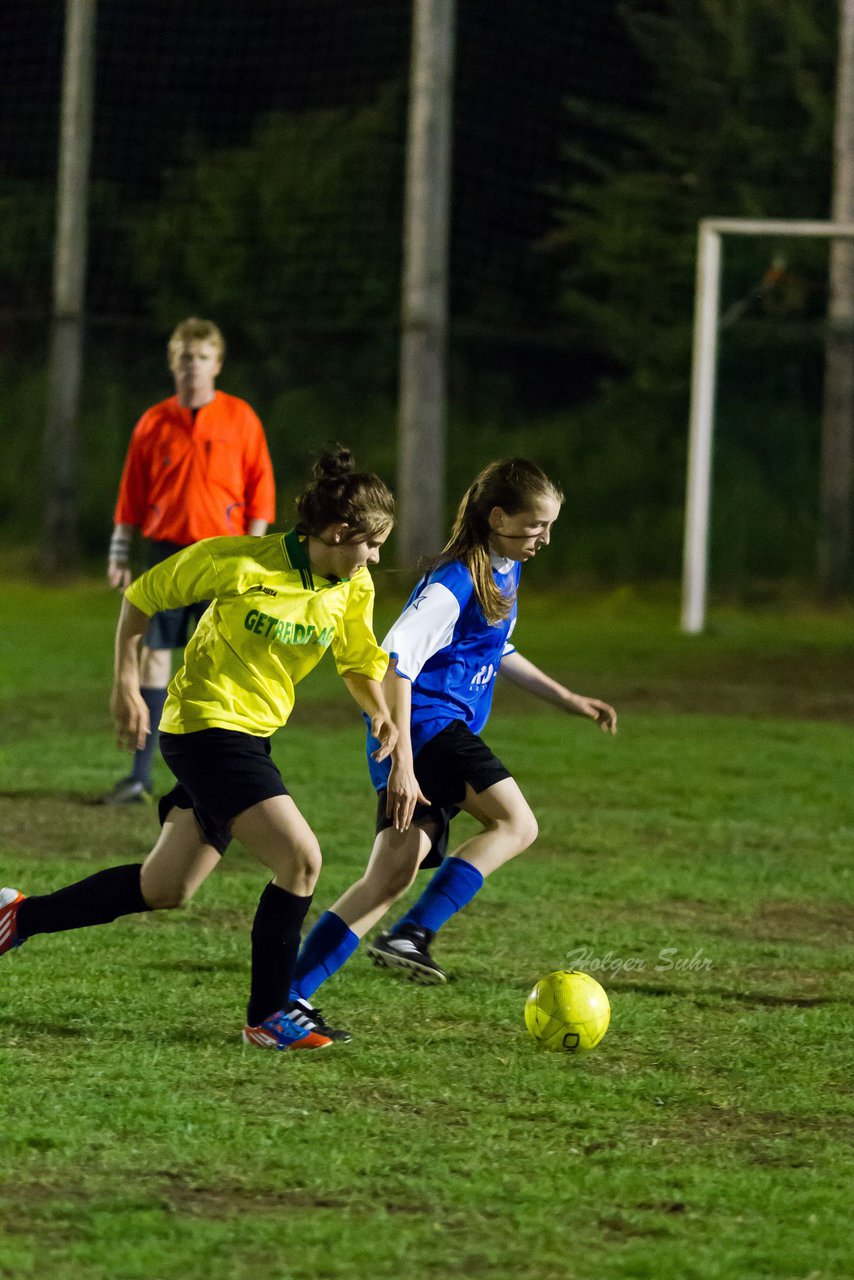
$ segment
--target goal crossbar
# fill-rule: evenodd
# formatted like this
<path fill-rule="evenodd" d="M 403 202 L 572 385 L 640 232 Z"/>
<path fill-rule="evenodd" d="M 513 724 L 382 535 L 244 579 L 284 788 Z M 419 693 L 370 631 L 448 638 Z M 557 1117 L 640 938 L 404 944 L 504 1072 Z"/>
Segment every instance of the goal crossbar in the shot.
<path fill-rule="evenodd" d="M 710 503 L 718 338 L 720 315 L 720 283 L 722 260 L 722 239 L 726 235 L 759 237 L 763 236 L 854 240 L 854 224 L 820 221 L 707 218 L 699 222 L 698 237 L 684 536 L 681 625 L 684 632 L 697 635 L 704 630 L 706 615 Z"/>

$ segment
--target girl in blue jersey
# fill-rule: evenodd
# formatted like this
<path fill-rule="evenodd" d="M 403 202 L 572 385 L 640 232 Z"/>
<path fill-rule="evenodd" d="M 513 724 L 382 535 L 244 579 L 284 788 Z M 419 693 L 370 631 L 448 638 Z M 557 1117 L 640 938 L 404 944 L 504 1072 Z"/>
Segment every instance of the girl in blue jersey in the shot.
<path fill-rule="evenodd" d="M 489 715 L 497 672 L 569 713 L 590 719 L 607 733 L 616 733 L 616 712 L 607 703 L 570 692 L 516 652 L 511 640 L 517 616 L 517 595 L 522 565 L 547 545 L 564 496 L 536 464 L 514 457 L 488 465 L 463 496 L 449 543 L 430 572 L 422 578 L 383 643 L 391 658 L 383 689 L 400 736 L 389 760 L 375 761 L 376 741 L 368 739 L 369 768 L 378 796 L 377 836 L 365 874 L 322 916 L 303 944 L 295 972 L 294 998 L 306 999 L 352 954 L 361 939 L 411 884 L 420 867 L 439 867 L 412 908 L 368 948 L 374 961 L 425 983 L 445 983 L 446 975 L 430 954 L 431 941 L 449 918 L 469 903 L 491 873 L 531 845 L 537 834 L 537 822 L 515 779 L 478 735 Z M 481 830 L 446 857 L 451 819 L 463 809 L 480 822 Z"/>

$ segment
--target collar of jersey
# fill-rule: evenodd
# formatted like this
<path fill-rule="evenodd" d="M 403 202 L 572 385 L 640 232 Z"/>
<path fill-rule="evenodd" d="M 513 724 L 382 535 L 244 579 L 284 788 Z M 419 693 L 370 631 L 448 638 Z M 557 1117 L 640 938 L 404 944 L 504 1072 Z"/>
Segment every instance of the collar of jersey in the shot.
<path fill-rule="evenodd" d="M 295 528 L 283 535 L 283 544 L 291 566 L 300 573 L 303 587 L 308 590 L 318 590 L 319 588 L 314 579 L 306 549 L 306 539 L 301 539 Z M 345 579 L 330 580 L 323 579 L 320 586 L 334 586 L 349 580 Z"/>
<path fill-rule="evenodd" d="M 511 570 L 514 562 L 508 557 L 503 557 L 499 556 L 490 549 L 490 562 L 493 569 L 500 574 L 508 574 Z"/>
<path fill-rule="evenodd" d="M 283 545 L 291 566 L 300 573 L 303 587 L 308 590 L 316 590 L 307 553 L 305 541 L 300 539 L 296 529 L 292 529 L 283 536 Z"/>

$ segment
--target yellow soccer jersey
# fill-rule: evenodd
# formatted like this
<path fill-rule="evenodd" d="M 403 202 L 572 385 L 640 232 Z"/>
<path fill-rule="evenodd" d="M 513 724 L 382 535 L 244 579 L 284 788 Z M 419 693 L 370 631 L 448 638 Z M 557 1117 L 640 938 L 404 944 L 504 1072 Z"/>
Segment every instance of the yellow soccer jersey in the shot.
<path fill-rule="evenodd" d="M 232 729 L 267 738 L 287 721 L 294 704 L 294 688 L 316 665 L 331 646 L 339 674 L 355 673 L 381 681 L 387 669 L 387 656 L 373 636 L 373 582 L 367 569 L 359 569 L 352 578 L 333 582 L 312 575 L 304 544 L 293 530 L 286 535 L 221 537 L 198 542 L 148 570 L 126 589 L 126 598 L 146 615 L 210 598 L 211 602 L 185 650 L 184 663 L 171 682 L 160 728 L 170 733 L 185 733 L 208 728 Z"/>

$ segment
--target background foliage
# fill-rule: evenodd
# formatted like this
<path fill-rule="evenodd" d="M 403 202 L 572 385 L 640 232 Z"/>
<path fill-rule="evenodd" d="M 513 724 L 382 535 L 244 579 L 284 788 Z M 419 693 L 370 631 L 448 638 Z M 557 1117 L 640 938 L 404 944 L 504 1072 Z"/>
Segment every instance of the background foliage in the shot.
<path fill-rule="evenodd" d="M 558 473 L 570 497 L 571 549 L 556 554 L 562 568 L 603 580 L 677 575 L 680 556 L 696 224 L 703 215 L 822 217 L 828 213 L 836 36 L 826 0 L 644 0 L 519 5 L 460 0 L 455 91 L 449 502 L 486 458 L 515 449 L 535 456 Z M 253 402 L 267 426 L 283 494 L 283 524 L 309 450 L 330 437 L 344 438 L 393 479 L 401 216 L 409 37 L 409 6 L 378 0 L 341 5 L 251 0 L 236 13 L 223 2 L 131 5 L 116 0 L 100 10 L 82 491 L 86 545 L 102 554 L 126 438 L 142 409 L 171 390 L 163 356 L 166 333 L 187 312 L 210 314 L 224 326 L 231 350 L 221 385 Z M 785 284 L 756 297 L 722 338 L 714 561 L 716 582 L 742 585 L 811 573 L 815 532 L 826 249 L 728 242 L 724 307 L 752 295 L 774 256 L 786 257 Z M 1 131 L 10 158 L 0 193 L 8 231 L 0 240 L 0 371 L 7 389 L 2 414 L 10 464 L 0 480 L 0 512 L 7 541 L 30 537 L 38 508 L 62 4 L 3 0 L 10 21 Z"/>

